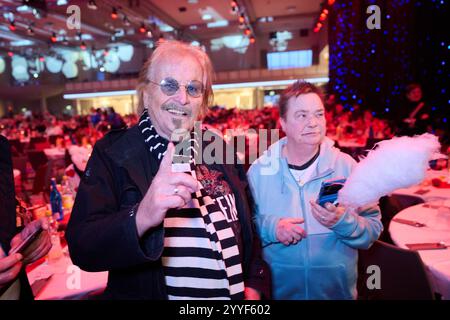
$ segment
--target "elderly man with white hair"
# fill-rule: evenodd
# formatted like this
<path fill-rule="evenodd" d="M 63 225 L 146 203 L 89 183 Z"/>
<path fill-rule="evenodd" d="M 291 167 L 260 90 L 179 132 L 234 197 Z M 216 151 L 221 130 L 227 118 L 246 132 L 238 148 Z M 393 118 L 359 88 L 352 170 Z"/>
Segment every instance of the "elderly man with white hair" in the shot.
<path fill-rule="evenodd" d="M 210 60 L 201 49 L 177 41 L 163 41 L 143 67 L 138 83 L 139 106 L 143 110 L 137 126 L 110 132 L 96 144 L 82 179 L 66 234 L 72 260 L 83 269 L 90 271 L 109 271 L 106 298 L 127 299 L 256 299 L 269 296 L 268 270 L 261 257 L 260 243 L 253 230 L 246 178 L 241 165 L 215 163 L 211 164 L 197 163 L 191 152 L 187 172 L 174 172 L 172 163 L 177 141 L 174 137 L 175 131 L 184 130 L 193 133 L 194 122 L 204 117 L 212 97 L 212 68 Z"/>

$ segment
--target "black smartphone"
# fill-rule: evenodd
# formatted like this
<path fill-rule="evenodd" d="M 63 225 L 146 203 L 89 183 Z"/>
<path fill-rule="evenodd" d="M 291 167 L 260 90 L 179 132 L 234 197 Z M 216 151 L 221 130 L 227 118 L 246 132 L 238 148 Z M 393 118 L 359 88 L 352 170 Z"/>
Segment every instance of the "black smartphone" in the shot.
<path fill-rule="evenodd" d="M 23 253 L 25 249 L 39 237 L 43 230 L 41 225 L 39 228 L 29 235 L 16 247 L 11 250 L 9 254 L 10 255 L 17 253 Z"/>
<path fill-rule="evenodd" d="M 346 180 L 345 178 L 341 178 L 337 179 L 332 179 L 323 181 L 321 187 L 318 198 L 316 202 L 317 203 L 321 206 L 324 207 L 325 203 L 329 202 L 333 204 L 333 205 L 337 205 L 338 191 L 343 187 Z"/>

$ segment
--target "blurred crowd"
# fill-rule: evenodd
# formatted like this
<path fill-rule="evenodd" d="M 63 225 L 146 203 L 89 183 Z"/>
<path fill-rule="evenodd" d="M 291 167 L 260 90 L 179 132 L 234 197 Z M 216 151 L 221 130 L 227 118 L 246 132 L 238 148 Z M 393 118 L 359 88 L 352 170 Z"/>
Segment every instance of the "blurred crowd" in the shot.
<path fill-rule="evenodd" d="M 32 139 L 41 138 L 50 138 L 50 144 L 55 145 L 57 141 L 60 146 L 65 146 L 69 140 L 71 144 L 84 145 L 88 144 L 94 145 L 96 141 L 105 135 L 108 131 L 126 126 L 131 126 L 137 123 L 137 115 L 133 114 L 122 116 L 115 112 L 113 108 L 110 107 L 106 109 L 96 109 L 92 108 L 89 115 L 81 115 L 69 116 L 65 115 L 58 117 L 49 113 L 26 112 L 14 115 L 9 113 L 6 117 L 0 119 L 0 133 L 10 140 L 18 140 L 22 142 L 28 142 Z M 13 155 L 17 155 L 18 151 L 13 149 Z M 60 140 L 55 137 L 63 137 L 66 139 Z"/>
<path fill-rule="evenodd" d="M 366 145 L 368 141 L 378 141 L 400 135 L 411 135 L 429 132 L 438 135 L 445 151 L 449 144 L 448 131 L 436 124 L 431 109 L 424 101 L 421 87 L 417 84 L 412 84 L 407 87 L 405 105 L 388 119 L 376 117 L 376 113 L 368 108 L 357 103 L 345 107 L 339 101 L 339 97 L 331 92 L 325 99 L 325 114 L 327 122 L 327 135 L 339 143 L 345 141 L 352 141 L 362 146 Z M 57 117 L 48 113 L 44 114 L 27 112 L 15 115 L 10 111 L 0 122 L 0 133 L 11 140 L 18 139 L 22 141 L 37 137 L 63 136 L 70 139 L 71 144 L 84 145 L 93 145 L 110 130 L 136 124 L 138 120 L 138 114 L 121 115 L 115 112 L 114 107 L 107 108 L 91 108 L 89 115 L 81 115 Z M 203 121 L 203 125 L 208 128 L 213 128 L 226 137 L 228 129 L 233 129 L 233 135 L 246 135 L 249 129 L 257 130 L 262 129 L 280 129 L 278 107 L 266 107 L 255 109 L 223 108 L 219 106 L 212 106 Z M 280 131 L 280 137 L 284 137 L 284 133 Z"/>

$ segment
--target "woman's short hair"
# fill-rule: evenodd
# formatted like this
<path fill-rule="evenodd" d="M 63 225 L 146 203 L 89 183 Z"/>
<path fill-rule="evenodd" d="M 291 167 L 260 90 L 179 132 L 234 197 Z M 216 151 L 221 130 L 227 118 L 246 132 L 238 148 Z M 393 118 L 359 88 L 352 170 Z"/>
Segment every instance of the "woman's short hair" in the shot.
<path fill-rule="evenodd" d="M 417 83 L 412 83 L 408 85 L 407 85 L 406 89 L 405 92 L 406 90 L 406 95 L 409 95 L 413 90 L 417 88 L 421 89 L 421 85 Z"/>
<path fill-rule="evenodd" d="M 318 95 L 324 104 L 324 100 L 323 93 L 318 87 L 311 83 L 302 80 L 298 80 L 291 85 L 282 92 L 280 97 L 279 104 L 279 108 L 280 116 L 284 119 L 286 119 L 287 109 L 288 100 L 293 97 L 297 97 L 303 94 L 314 93 Z"/>
<path fill-rule="evenodd" d="M 145 63 L 142 68 L 139 75 L 137 87 L 138 103 L 138 112 L 141 113 L 145 107 L 146 108 L 143 94 L 149 82 L 149 78 L 153 73 L 154 65 L 158 66 L 158 61 L 162 57 L 166 56 L 169 52 L 186 53 L 195 57 L 202 66 L 204 90 L 200 116 L 201 119 L 206 115 L 208 108 L 213 102 L 213 95 L 212 86 L 214 73 L 211 61 L 206 53 L 200 48 L 183 42 L 172 40 L 166 40 L 158 43 L 156 48 L 149 59 Z"/>

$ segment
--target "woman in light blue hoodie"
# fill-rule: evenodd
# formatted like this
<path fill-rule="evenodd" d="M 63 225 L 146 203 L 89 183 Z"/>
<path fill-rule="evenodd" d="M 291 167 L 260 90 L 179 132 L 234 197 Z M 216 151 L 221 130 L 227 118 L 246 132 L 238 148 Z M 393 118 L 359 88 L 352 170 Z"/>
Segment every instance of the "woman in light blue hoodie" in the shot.
<path fill-rule="evenodd" d="M 374 205 L 356 209 L 346 208 L 327 203 L 324 209 L 316 203 L 323 180 L 348 177 L 356 161 L 333 146 L 334 142 L 325 136 L 326 126 L 323 102 L 320 91 L 314 85 L 304 82 L 296 82 L 283 93 L 280 100 L 280 122 L 287 136 L 271 146 L 249 169 L 248 178 L 255 201 L 255 222 L 262 241 L 264 258 L 271 267 L 273 296 L 276 299 L 355 299 L 357 295 L 356 289 L 358 249 L 367 249 L 377 240 L 383 228 L 378 207 Z"/>

